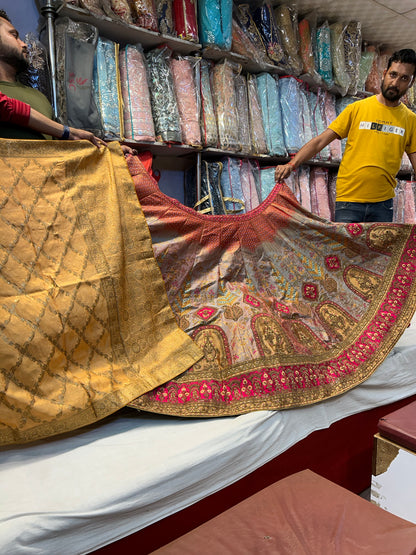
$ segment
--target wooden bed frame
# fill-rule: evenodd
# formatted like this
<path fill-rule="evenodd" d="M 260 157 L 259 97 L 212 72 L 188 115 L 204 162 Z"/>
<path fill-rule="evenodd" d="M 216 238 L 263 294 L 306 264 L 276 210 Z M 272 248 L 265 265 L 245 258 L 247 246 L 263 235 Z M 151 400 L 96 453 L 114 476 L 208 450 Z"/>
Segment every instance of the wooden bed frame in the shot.
<path fill-rule="evenodd" d="M 251 495 L 280 479 L 304 469 L 309 469 L 357 494 L 361 493 L 371 485 L 373 437 L 376 432 L 379 418 L 415 400 L 416 394 L 397 402 L 372 409 L 351 416 L 334 423 L 328 428 L 314 432 L 274 459 L 235 483 L 179 512 L 174 514 L 139 531 L 93 552 L 96 555 L 119 555 L 119 553 L 141 555 L 146 555 L 193 529 Z"/>

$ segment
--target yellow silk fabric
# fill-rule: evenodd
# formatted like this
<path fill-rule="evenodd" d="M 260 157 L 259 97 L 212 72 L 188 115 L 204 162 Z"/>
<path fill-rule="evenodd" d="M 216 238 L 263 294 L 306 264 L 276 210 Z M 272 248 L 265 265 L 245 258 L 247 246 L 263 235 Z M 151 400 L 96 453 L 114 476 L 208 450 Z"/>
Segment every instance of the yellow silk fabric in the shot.
<path fill-rule="evenodd" d="M 99 149 L 87 142 L 29 141 L 3 139 L 0 145 L 0 444 L 25 442 L 72 430 L 94 422 L 114 412 L 139 396 L 183 372 L 201 357 L 200 349 L 177 325 L 167 299 L 164 283 L 153 253 L 149 232 L 121 149 L 117 143 Z"/>

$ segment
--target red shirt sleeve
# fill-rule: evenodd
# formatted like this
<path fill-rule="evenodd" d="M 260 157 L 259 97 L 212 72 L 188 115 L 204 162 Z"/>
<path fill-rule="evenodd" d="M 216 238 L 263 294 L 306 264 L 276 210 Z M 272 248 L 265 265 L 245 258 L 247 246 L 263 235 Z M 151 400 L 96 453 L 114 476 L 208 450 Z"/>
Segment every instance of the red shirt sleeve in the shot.
<path fill-rule="evenodd" d="M 11 98 L 0 92 L 0 121 L 5 122 L 10 122 L 19 125 L 23 126 L 27 126 L 29 121 L 31 108 L 30 105 L 18 100 Z"/>

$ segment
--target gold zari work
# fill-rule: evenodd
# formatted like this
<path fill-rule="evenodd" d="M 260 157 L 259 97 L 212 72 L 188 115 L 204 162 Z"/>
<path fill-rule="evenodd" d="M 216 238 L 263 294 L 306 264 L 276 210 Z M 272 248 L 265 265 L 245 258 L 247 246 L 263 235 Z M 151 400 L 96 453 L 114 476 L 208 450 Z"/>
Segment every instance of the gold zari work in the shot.
<path fill-rule="evenodd" d="M 137 397 L 183 372 L 201 357 L 199 349 L 177 325 L 167 300 L 164 283 L 154 257 L 149 233 L 119 144 L 98 149 L 86 142 L 20 141 L 0 140 L 1 187 L 0 243 L 1 289 L 0 318 L 0 444 L 30 441 L 81 427 L 111 414 Z"/>

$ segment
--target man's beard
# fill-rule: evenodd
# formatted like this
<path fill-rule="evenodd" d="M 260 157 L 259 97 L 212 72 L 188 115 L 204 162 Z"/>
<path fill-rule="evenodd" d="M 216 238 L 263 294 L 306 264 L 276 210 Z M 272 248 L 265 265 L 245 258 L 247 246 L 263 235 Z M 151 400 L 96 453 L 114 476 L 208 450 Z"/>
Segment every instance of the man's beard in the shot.
<path fill-rule="evenodd" d="M 383 80 L 382 84 L 381 85 L 381 92 L 384 98 L 389 101 L 394 102 L 398 101 L 404 94 L 405 93 L 400 93 L 397 88 L 391 87 L 386 87 Z"/>
<path fill-rule="evenodd" d="M 0 61 L 12 67 L 16 70 L 16 74 L 26 71 L 29 67 L 29 62 L 23 51 L 19 52 L 15 49 L 8 48 L 3 45 L 0 40 Z"/>

